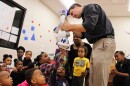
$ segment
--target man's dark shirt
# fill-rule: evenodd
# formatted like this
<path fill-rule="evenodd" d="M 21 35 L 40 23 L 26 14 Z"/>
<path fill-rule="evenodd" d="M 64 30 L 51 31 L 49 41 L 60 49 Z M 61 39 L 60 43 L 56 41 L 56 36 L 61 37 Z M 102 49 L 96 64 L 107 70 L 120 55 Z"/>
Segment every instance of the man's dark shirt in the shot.
<path fill-rule="evenodd" d="M 83 32 L 83 38 L 87 38 L 87 39 L 89 43 L 94 43 L 97 39 L 104 38 L 109 35 L 113 35 L 114 37 L 114 30 L 110 21 L 103 10 L 99 5 L 95 4 L 90 4 L 88 5 L 83 7 L 82 15 L 81 16 L 83 20 L 83 24 L 82 22 L 83 27 L 87 30 L 84 34 Z"/>

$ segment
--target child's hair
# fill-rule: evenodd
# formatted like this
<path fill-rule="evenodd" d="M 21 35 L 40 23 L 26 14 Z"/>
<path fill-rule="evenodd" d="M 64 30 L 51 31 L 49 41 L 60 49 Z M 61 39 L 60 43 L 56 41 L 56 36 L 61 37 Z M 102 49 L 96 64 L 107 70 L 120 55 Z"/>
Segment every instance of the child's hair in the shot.
<path fill-rule="evenodd" d="M 25 78 L 29 85 L 31 85 L 31 81 L 34 71 L 38 69 L 36 68 L 32 68 L 28 70 L 27 69 L 25 76 Z"/>
<path fill-rule="evenodd" d="M 25 48 L 23 46 L 19 46 L 17 49 L 17 53 L 18 51 L 19 50 L 23 50 L 25 53 Z"/>
<path fill-rule="evenodd" d="M 16 59 L 14 59 L 14 63 L 15 67 L 20 60 Z"/>
<path fill-rule="evenodd" d="M 34 59 L 34 63 L 39 66 L 41 64 L 39 62 L 42 58 L 42 54 L 46 53 L 45 52 L 41 52 L 40 55 L 39 55 Z"/>
<path fill-rule="evenodd" d="M 41 52 L 41 54 L 44 54 L 46 52 Z"/>
<path fill-rule="evenodd" d="M 42 54 L 38 55 L 34 60 L 34 63 L 39 66 L 40 65 L 39 61 L 41 60 Z"/>
<path fill-rule="evenodd" d="M 33 53 L 31 52 L 33 51 L 28 50 L 24 53 L 27 54 L 29 52 Z"/>
<path fill-rule="evenodd" d="M 88 52 L 88 48 L 84 46 L 81 46 L 77 49 L 82 48 L 85 50 L 85 56 L 87 56 Z"/>
<path fill-rule="evenodd" d="M 12 58 L 12 55 L 4 54 L 3 57 L 3 61 L 5 61 L 8 57 Z"/>

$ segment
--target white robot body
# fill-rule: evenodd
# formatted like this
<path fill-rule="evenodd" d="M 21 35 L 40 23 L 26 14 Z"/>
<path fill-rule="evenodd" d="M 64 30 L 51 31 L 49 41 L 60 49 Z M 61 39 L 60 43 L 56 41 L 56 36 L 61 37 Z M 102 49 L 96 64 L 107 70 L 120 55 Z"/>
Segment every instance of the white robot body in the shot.
<path fill-rule="evenodd" d="M 60 22 L 58 26 L 53 30 L 54 32 L 55 34 L 56 32 L 56 38 L 58 47 L 63 48 L 61 49 L 69 50 L 70 46 L 69 43 L 68 38 L 70 35 L 70 33 L 66 31 L 61 30 L 59 27 L 61 25 L 66 21 L 67 11 L 66 10 L 62 10 L 60 14 L 61 14 L 60 17 Z M 63 42 L 63 40 L 64 40 L 64 41 Z"/>

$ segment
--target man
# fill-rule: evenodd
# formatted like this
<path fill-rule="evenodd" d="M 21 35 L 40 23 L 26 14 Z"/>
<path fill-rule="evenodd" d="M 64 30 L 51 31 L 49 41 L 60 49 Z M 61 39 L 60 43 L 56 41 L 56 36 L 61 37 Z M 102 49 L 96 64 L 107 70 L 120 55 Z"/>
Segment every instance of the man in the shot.
<path fill-rule="evenodd" d="M 91 65 L 90 70 L 90 75 L 89 86 L 107 86 L 109 75 L 109 66 L 112 61 L 112 59 L 115 49 L 114 31 L 112 25 L 110 21 L 103 10 L 99 5 L 95 4 L 91 4 L 83 6 L 83 8 L 80 4 L 74 3 L 70 8 L 68 12 L 68 14 L 75 18 L 79 18 L 78 19 L 82 17 L 83 21 L 83 23 L 81 24 L 70 24 L 67 22 L 64 23 L 61 27 L 62 30 L 70 31 L 74 32 L 77 36 L 81 37 L 78 33 L 82 32 L 82 39 L 83 38 L 87 38 L 88 42 L 93 44 L 92 57 L 91 55 L 90 62 Z"/>
<path fill-rule="evenodd" d="M 113 79 L 113 86 L 130 86 L 130 60 L 125 58 L 125 56 L 124 52 L 120 51 L 116 51 L 114 56 L 115 56 L 116 61 L 117 59 L 116 69 L 114 69 L 111 71 L 115 76 Z"/>

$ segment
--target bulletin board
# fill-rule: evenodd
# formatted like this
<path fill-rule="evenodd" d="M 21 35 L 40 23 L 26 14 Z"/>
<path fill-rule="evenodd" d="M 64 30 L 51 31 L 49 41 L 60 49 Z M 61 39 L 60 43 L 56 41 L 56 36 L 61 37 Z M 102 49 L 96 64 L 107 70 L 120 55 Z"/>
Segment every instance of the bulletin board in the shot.
<path fill-rule="evenodd" d="M 23 23 L 26 11 L 26 9 L 25 8 L 14 1 L 12 0 L 0 0 L 0 47 L 8 48 L 12 49 L 16 49 L 18 47 L 20 36 Z"/>

